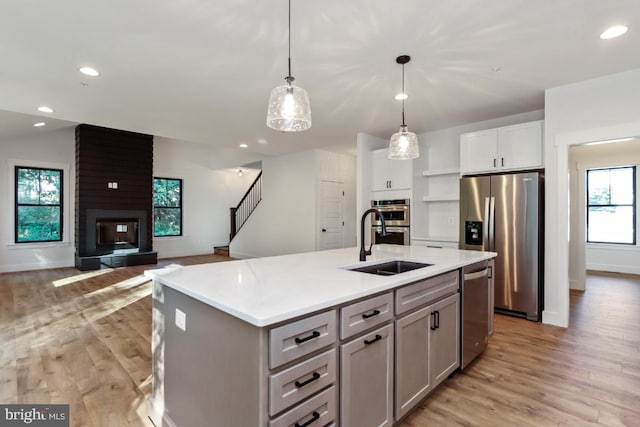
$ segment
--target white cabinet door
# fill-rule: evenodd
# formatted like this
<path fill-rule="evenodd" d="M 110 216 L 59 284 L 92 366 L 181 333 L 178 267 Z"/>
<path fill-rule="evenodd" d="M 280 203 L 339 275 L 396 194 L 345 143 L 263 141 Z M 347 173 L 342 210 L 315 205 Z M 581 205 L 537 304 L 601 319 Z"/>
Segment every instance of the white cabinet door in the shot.
<path fill-rule="evenodd" d="M 461 135 L 461 174 L 469 174 L 496 170 L 498 165 L 498 133 L 497 129 L 489 129 L 489 130 L 467 133 Z"/>
<path fill-rule="evenodd" d="M 377 427 L 391 427 L 394 421 L 393 412 L 393 374 L 394 336 L 393 325 L 388 325 L 341 346 L 341 381 L 340 385 L 341 395 L 341 426 L 346 427 L 368 426 Z"/>
<path fill-rule="evenodd" d="M 371 156 L 371 173 L 372 191 L 380 191 L 406 189 L 412 188 L 412 161 L 402 160 L 390 160 L 388 157 L 388 149 L 373 150 Z"/>
<path fill-rule="evenodd" d="M 371 153 L 371 173 L 372 191 L 383 191 L 389 189 L 389 168 L 388 149 L 383 149 L 381 150 L 376 150 Z"/>
<path fill-rule="evenodd" d="M 398 420 L 405 415 L 427 395 L 432 388 L 430 368 L 430 354 L 431 307 L 426 307 L 396 320 L 396 416 Z"/>
<path fill-rule="evenodd" d="M 538 168 L 543 166 L 542 122 L 543 121 L 536 121 L 517 125 L 500 128 L 498 130 L 499 154 L 500 152 L 499 167 L 502 169 L 516 170 L 521 169 Z"/>
<path fill-rule="evenodd" d="M 431 328 L 432 339 L 431 344 L 431 360 L 432 386 L 435 387 L 443 381 L 460 366 L 460 346 L 459 348 L 460 321 L 459 294 L 455 294 L 431 306 L 433 324 Z"/>

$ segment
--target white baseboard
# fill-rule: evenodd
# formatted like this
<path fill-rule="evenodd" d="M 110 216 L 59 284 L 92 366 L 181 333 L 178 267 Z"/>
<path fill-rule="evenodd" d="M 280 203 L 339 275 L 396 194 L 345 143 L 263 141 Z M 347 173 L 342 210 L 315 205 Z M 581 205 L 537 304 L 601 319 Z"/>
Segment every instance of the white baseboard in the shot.
<path fill-rule="evenodd" d="M 576 280 L 574 279 L 569 281 L 570 289 L 583 291 L 585 290 L 584 283 L 580 283 Z"/>
<path fill-rule="evenodd" d="M 547 324 L 558 326 L 566 328 L 568 327 L 568 323 L 558 315 L 558 313 L 547 310 L 543 310 L 542 315 L 542 323 Z"/>
<path fill-rule="evenodd" d="M 630 274 L 640 274 L 640 266 L 619 265 L 590 263 L 586 265 L 587 270 L 611 272 Z"/>
<path fill-rule="evenodd" d="M 13 264 L 5 265 L 0 265 L 0 273 L 16 272 L 37 270 L 41 270 L 57 268 L 61 268 L 74 267 L 76 262 L 72 259 L 69 261 L 45 262 L 36 263 L 38 262 L 30 263 Z"/>
<path fill-rule="evenodd" d="M 237 259 L 244 259 L 259 258 L 259 256 L 251 254 L 240 253 L 230 250 L 230 257 Z"/>

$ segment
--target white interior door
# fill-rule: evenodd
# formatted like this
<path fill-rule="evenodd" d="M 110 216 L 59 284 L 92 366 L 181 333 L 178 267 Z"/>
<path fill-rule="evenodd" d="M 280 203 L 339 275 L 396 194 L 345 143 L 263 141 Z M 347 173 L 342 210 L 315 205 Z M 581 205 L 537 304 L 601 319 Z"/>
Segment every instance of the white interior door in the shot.
<path fill-rule="evenodd" d="M 326 181 L 321 181 L 320 196 L 320 228 L 319 249 L 322 250 L 340 248 L 344 247 L 344 220 L 343 215 L 344 193 L 344 186 L 342 182 Z"/>

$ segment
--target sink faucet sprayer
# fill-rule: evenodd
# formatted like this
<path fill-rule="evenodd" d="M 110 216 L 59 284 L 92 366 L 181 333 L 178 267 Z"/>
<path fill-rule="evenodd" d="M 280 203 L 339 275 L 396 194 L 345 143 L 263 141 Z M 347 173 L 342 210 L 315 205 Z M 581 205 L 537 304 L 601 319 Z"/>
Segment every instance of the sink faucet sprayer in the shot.
<path fill-rule="evenodd" d="M 361 218 L 361 239 L 360 258 L 359 256 L 360 261 L 366 261 L 366 256 L 372 254 L 371 250 L 373 245 L 373 241 L 372 241 L 368 250 L 365 250 L 365 237 L 364 233 L 365 221 L 366 218 L 369 213 L 376 213 L 380 220 L 381 226 L 381 236 L 387 236 L 385 221 L 383 215 L 379 210 L 374 208 L 370 208 L 364 212 Z"/>

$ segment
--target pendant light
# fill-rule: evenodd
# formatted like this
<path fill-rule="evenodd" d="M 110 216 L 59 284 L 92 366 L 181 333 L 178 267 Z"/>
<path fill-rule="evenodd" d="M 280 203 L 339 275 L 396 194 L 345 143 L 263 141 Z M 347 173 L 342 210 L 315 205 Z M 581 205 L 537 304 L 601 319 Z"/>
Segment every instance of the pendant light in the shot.
<path fill-rule="evenodd" d="M 288 74 L 285 78 L 285 84 L 272 89 L 270 96 L 266 122 L 267 126 L 273 129 L 284 132 L 294 132 L 308 130 L 312 124 L 309 98 L 307 92 L 302 88 L 295 85 L 295 79 L 291 74 L 291 0 L 288 1 L 289 8 L 288 13 L 289 17 L 288 26 Z"/>
<path fill-rule="evenodd" d="M 419 157 L 419 148 L 416 134 L 408 131 L 408 127 L 405 123 L 404 101 L 405 97 L 402 97 L 402 124 L 398 132 L 391 136 L 388 154 L 388 158 L 397 160 L 412 159 Z M 403 55 L 396 58 L 396 62 L 402 65 L 402 94 L 405 94 L 404 81 L 404 65 L 410 61 L 411 57 L 407 55 Z"/>

